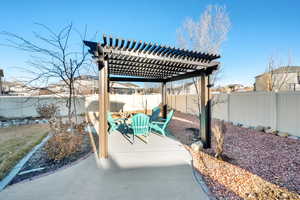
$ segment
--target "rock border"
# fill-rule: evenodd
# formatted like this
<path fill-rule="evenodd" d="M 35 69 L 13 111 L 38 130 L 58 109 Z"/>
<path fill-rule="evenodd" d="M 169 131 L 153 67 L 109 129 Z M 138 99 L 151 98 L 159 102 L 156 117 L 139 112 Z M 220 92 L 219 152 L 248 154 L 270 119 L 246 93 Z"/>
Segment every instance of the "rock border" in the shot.
<path fill-rule="evenodd" d="M 210 200 L 217 200 L 217 199 L 213 193 L 211 191 L 205 182 L 203 177 L 198 171 L 195 167 L 194 164 L 194 159 L 191 153 L 188 149 L 188 147 L 187 149 L 185 144 L 184 146 L 185 148 L 188 153 L 190 154 L 191 158 L 191 164 L 193 177 L 195 181 L 202 189 Z"/>
<path fill-rule="evenodd" d="M 77 164 L 82 161 L 86 159 L 92 154 L 95 152 L 92 151 L 88 153 L 82 157 L 73 162 L 72 162 L 61 167 L 53 170 L 51 171 L 46 172 L 32 177 L 18 182 L 11 185 L 8 185 L 7 188 L 11 187 L 17 184 L 22 184 L 28 182 L 33 181 L 40 178 L 53 174 L 59 171 L 64 170 Z"/>

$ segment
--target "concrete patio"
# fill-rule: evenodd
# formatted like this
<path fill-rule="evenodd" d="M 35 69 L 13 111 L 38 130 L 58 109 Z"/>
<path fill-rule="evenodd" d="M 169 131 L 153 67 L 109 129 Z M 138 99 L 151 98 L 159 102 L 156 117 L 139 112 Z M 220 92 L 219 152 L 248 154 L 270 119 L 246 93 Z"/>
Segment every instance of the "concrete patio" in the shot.
<path fill-rule="evenodd" d="M 95 161 L 95 157 L 91 156 L 75 165 L 29 182 L 26 182 L 13 185 L 0 192 L 0 199 L 11 200 L 21 199 L 24 200 L 34 200 L 38 199 L 49 200 L 58 200 L 62 199 L 67 200 L 83 199 L 87 200 L 96 199 L 103 199 L 107 200 L 114 199 L 155 199 L 172 200 L 176 199 L 203 200 L 208 199 L 208 197 L 194 179 L 192 169 L 190 165 L 191 161 L 190 155 L 179 142 L 171 138 L 162 137 L 154 134 L 150 134 L 149 143 L 147 144 L 136 138 L 135 144 L 131 144 L 120 134 L 116 132 L 109 135 L 109 160 L 105 163 L 105 167 L 100 163 Z"/>

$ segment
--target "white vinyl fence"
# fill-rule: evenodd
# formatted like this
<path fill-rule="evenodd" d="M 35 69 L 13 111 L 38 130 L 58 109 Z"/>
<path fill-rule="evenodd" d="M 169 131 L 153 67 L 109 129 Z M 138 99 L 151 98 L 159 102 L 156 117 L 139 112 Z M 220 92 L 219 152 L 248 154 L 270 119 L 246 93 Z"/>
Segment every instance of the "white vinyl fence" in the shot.
<path fill-rule="evenodd" d="M 287 132 L 292 135 L 300 136 L 300 92 L 244 92 L 242 93 L 222 94 L 214 96 L 216 103 L 212 109 L 212 116 L 215 118 L 242 124 L 246 126 L 269 126 L 282 132 Z M 40 104 L 56 103 L 60 108 L 60 113 L 63 117 L 67 115 L 67 110 L 65 104 L 67 98 L 60 98 L 51 96 L 23 97 L 0 96 L 0 116 L 8 118 L 37 117 L 36 107 Z M 113 112 L 123 111 L 142 110 L 146 109 L 150 110 L 161 103 L 161 94 L 154 95 L 110 95 L 110 110 Z M 167 95 L 168 106 L 185 113 L 198 114 L 197 95 Z M 94 112 L 98 112 L 98 95 L 92 95 L 90 96 L 81 96 L 77 97 L 77 114 L 84 114 L 88 111 Z"/>
<path fill-rule="evenodd" d="M 260 125 L 265 126 L 269 126 L 282 132 L 287 132 L 292 135 L 300 136 L 300 92 L 240 92 L 242 93 L 220 94 L 214 96 L 214 105 L 212 108 L 212 117 L 218 119 L 229 121 L 236 123 L 240 123 L 246 126 L 256 126 Z M 168 96 L 168 105 L 177 110 L 187 113 L 194 114 L 198 114 L 196 95 L 178 95 L 174 96 Z"/>
<path fill-rule="evenodd" d="M 24 96 L 0 96 L 0 115 L 1 117 L 10 118 L 17 118 L 34 117 L 38 117 L 38 112 L 37 114 L 36 109 L 39 105 L 46 104 L 50 104 L 52 103 L 58 106 L 60 111 L 59 115 L 63 116 L 67 116 L 68 111 L 66 106 L 67 98 L 68 97 L 57 97 L 45 95 L 46 96 L 32 96 L 28 97 Z M 76 99 L 77 109 L 77 115 L 84 114 L 85 110 L 84 107 L 85 97 L 79 95 Z"/>
<path fill-rule="evenodd" d="M 29 97 L 19 96 L 0 96 L 0 116 L 7 118 L 15 118 L 36 117 L 39 115 L 36 111 L 37 106 L 41 104 L 48 104 L 53 103 L 59 106 L 61 116 L 67 116 L 66 97 L 42 96 L 33 96 Z M 160 93 L 155 95 L 110 95 L 110 110 L 113 112 L 125 111 L 142 110 L 146 109 L 150 110 L 161 103 L 161 97 Z M 98 95 L 93 95 L 89 96 L 80 96 L 76 97 L 77 108 L 77 114 L 79 115 L 83 114 L 87 111 L 98 112 Z"/>
<path fill-rule="evenodd" d="M 114 95 L 109 95 L 110 105 L 110 111 L 113 112 L 128 111 L 143 110 L 147 109 L 148 111 L 157 106 L 161 103 L 161 96 L 160 94 L 150 95 L 137 95 L 139 94 L 128 95 L 112 94 Z M 85 104 L 87 111 L 91 111 L 96 112 L 98 111 L 98 95 L 92 95 L 86 97 Z"/>

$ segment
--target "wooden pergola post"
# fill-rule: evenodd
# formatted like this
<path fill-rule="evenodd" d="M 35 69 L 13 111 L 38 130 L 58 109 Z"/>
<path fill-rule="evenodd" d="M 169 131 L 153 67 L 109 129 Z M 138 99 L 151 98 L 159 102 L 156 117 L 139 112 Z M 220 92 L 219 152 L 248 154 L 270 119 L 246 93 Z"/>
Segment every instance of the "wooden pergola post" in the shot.
<path fill-rule="evenodd" d="M 107 60 L 103 60 L 98 63 L 99 67 L 99 128 L 98 126 L 99 130 L 99 158 L 108 158 L 108 137 L 107 132 L 108 128 L 107 119 L 107 113 L 109 101 L 108 92 L 108 62 Z"/>
<path fill-rule="evenodd" d="M 162 82 L 161 92 L 162 100 L 162 116 L 165 120 L 167 116 L 167 104 L 166 89 L 166 82 Z"/>
<path fill-rule="evenodd" d="M 200 98 L 201 109 L 200 136 L 201 139 L 204 145 L 204 148 L 210 148 L 211 141 L 211 117 L 210 98 L 210 94 L 209 79 L 209 75 L 205 74 L 204 73 L 201 77 L 200 81 L 201 99 Z"/>
<path fill-rule="evenodd" d="M 3 93 L 3 89 L 2 82 L 2 77 L 4 76 L 3 71 L 4 70 L 0 69 L 0 97 Z"/>

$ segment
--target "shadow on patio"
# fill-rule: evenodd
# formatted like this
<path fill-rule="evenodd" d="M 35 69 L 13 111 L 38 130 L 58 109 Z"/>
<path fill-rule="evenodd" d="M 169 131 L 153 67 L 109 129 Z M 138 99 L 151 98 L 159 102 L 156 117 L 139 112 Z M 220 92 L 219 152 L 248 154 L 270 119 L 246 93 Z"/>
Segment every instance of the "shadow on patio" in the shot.
<path fill-rule="evenodd" d="M 73 166 L 50 175 L 32 181 L 14 185 L 6 189 L 0 193 L 0 199 L 22 199 L 26 200 L 39 199 L 95 199 L 99 198 L 104 199 L 203 199 L 208 199 L 206 195 L 196 183 L 193 178 L 192 169 L 190 165 L 191 159 L 189 154 L 180 143 L 175 140 L 169 138 L 151 134 L 148 145 L 138 139 L 133 146 L 121 134 L 115 132 L 109 135 L 109 158 L 105 167 L 97 165 L 93 156 L 90 157 Z"/>

